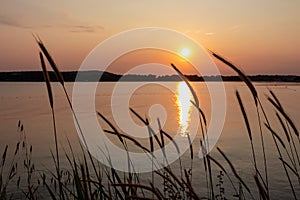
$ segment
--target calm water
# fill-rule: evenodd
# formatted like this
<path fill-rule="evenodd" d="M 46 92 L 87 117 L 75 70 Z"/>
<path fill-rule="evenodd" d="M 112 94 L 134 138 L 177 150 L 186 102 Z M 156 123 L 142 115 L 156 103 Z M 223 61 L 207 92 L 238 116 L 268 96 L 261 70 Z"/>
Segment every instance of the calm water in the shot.
<path fill-rule="evenodd" d="M 1 113 L 0 118 L 0 150 L 2 151 L 7 143 L 10 147 L 11 154 L 17 142 L 21 137 L 17 130 L 18 120 L 21 120 L 24 125 L 28 143 L 33 144 L 33 158 L 37 169 L 45 170 L 54 165 L 49 151 L 54 149 L 52 118 L 45 86 L 43 83 L 0 83 L 0 109 Z M 225 83 L 227 109 L 225 123 L 219 139 L 216 145 L 222 149 L 229 157 L 242 177 L 249 182 L 250 188 L 255 188 L 253 177 L 254 172 L 250 146 L 245 126 L 235 95 L 235 90 L 239 90 L 247 110 L 254 136 L 254 144 L 258 159 L 259 168 L 263 171 L 263 169 L 256 110 L 253 101 L 248 90 L 243 83 Z M 173 136 L 179 132 L 184 137 L 190 130 L 192 104 L 190 104 L 191 94 L 184 83 L 166 83 L 169 87 L 174 89 L 174 93 L 158 84 L 150 83 L 138 89 L 129 100 L 129 106 L 133 108 L 143 116 L 149 116 L 152 123 L 156 122 L 155 108 L 150 106 L 158 104 L 163 106 L 167 117 L 163 129 Z M 68 150 L 67 137 L 76 151 L 80 152 L 78 135 L 75 128 L 73 118 L 60 85 L 53 83 L 53 89 L 55 100 L 55 108 L 60 147 Z M 292 197 L 290 189 L 269 132 L 264 129 L 268 167 L 269 171 L 271 194 L 275 200 L 285 197 Z M 296 84 L 270 84 L 258 83 L 257 89 L 261 97 L 268 93 L 268 87 L 276 93 L 285 109 L 298 127 L 300 127 L 299 119 L 300 115 L 299 111 L 300 85 Z M 112 115 L 111 99 L 114 83 L 99 83 L 95 99 L 95 108 L 116 124 Z M 196 91 L 202 108 L 209 122 L 211 115 L 211 102 L 209 93 L 204 83 L 192 83 Z M 193 184 L 199 189 L 199 193 L 205 196 L 205 178 L 202 159 L 195 158 L 193 165 Z M 277 130 L 279 135 L 283 134 L 274 116 L 274 110 L 270 104 L 263 100 L 264 105 L 270 118 L 273 128 Z M 114 95 L 119 99 L 114 105 L 116 110 L 129 109 L 121 105 L 128 95 L 126 90 L 122 90 Z M 225 193 L 228 198 L 232 198 L 233 192 L 227 180 L 225 184 Z M 120 123 L 128 127 L 119 127 L 120 130 L 129 129 L 133 126 L 124 118 L 120 117 Z M 182 158 L 185 167 L 189 167 L 189 152 L 185 152 Z M 214 148 L 211 155 L 225 165 L 225 163 Z M 196 153 L 199 149 L 199 137 L 197 135 L 193 145 Z M 73 84 L 66 83 L 67 89 L 71 97 Z M 142 125 L 132 114 L 131 119 L 138 125 Z M 300 187 L 294 182 L 298 196 L 300 197 Z M 63 167 L 68 168 L 68 163 L 64 159 L 62 163 Z M 122 83 L 127 88 L 136 83 Z M 214 177 L 218 175 L 218 169 L 214 166 Z M 172 164 L 174 169 L 178 168 L 178 161 Z M 108 127 L 99 119 L 100 123 L 104 128 Z M 92 83 L 80 83 L 87 87 Z M 86 112 L 86 116 L 90 117 L 93 113 Z M 111 137 L 112 141 L 117 144 L 116 138 Z M 83 91 L 82 95 L 88 95 Z M 61 152 L 63 158 L 64 153 Z"/>

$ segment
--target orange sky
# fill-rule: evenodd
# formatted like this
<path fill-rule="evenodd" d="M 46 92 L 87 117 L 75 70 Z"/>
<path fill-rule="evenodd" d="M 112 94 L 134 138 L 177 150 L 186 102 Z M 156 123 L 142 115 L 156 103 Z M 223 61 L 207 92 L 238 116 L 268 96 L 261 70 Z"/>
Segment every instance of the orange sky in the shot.
<path fill-rule="evenodd" d="M 32 32 L 39 34 L 62 70 L 77 70 L 88 53 L 99 43 L 113 35 L 129 29 L 152 26 L 172 29 L 187 35 L 205 47 L 215 51 L 241 66 L 246 73 L 251 74 L 300 74 L 300 42 L 299 38 L 300 32 L 300 1 L 295 0 L 287 1 L 278 0 L 250 1 L 231 0 L 225 1 L 190 0 L 182 1 L 166 0 L 162 1 L 154 0 L 134 0 L 88 1 L 70 0 L 62 1 L 10 0 L 2 0 L 0 4 L 0 71 L 30 70 L 40 70 L 38 56 L 38 49 L 32 36 Z M 228 74 L 228 70 L 218 63 L 222 72 Z"/>
<path fill-rule="evenodd" d="M 170 66 L 171 61 L 175 65 L 180 69 L 182 73 L 187 74 L 199 74 L 195 68 L 185 59 L 179 56 L 166 51 L 159 50 L 153 49 L 146 49 L 140 50 L 133 51 L 122 56 L 116 59 L 106 70 L 116 73 L 125 73 L 135 66 L 137 66 L 149 63 L 149 68 L 144 68 L 138 71 L 139 74 L 154 74 L 158 75 L 163 74 L 171 75 L 177 73 L 173 70 L 169 69 L 161 67 L 161 65 L 166 66 Z M 153 72 L 158 70 L 158 73 Z"/>

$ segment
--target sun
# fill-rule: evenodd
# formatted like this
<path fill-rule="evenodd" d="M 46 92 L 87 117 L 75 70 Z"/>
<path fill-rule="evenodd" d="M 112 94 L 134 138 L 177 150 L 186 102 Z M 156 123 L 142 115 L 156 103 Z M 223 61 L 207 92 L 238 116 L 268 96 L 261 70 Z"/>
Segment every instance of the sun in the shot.
<path fill-rule="evenodd" d="M 188 57 L 190 54 L 190 49 L 186 48 L 183 48 L 180 52 L 180 54 L 184 57 Z"/>

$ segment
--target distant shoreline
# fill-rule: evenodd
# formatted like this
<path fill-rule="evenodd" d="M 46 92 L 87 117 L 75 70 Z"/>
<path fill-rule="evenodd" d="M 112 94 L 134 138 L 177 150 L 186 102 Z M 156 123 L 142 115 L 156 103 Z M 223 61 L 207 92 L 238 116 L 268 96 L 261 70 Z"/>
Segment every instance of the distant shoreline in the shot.
<path fill-rule="evenodd" d="M 150 74 L 150 75 L 121 75 L 108 72 L 94 71 L 86 71 L 80 72 L 80 79 L 76 79 L 77 71 L 70 71 L 66 72 L 62 72 L 65 82 L 75 82 L 75 80 L 78 82 L 114 82 L 118 81 L 131 82 L 158 82 L 165 81 L 169 82 L 176 81 L 182 81 L 177 75 L 172 75 L 158 76 Z M 0 72 L 0 82 L 44 82 L 44 78 L 41 71 L 25 71 L 21 72 Z M 254 82 L 300 82 L 300 76 L 294 75 L 254 75 L 248 77 Z M 214 82 L 222 80 L 226 82 L 236 82 L 241 81 L 238 76 L 203 76 L 203 77 L 195 75 L 186 75 L 188 80 L 197 82 L 210 81 Z M 54 72 L 49 72 L 50 77 L 51 81 L 55 82 L 57 81 Z M 101 79 L 99 80 L 100 75 Z"/>

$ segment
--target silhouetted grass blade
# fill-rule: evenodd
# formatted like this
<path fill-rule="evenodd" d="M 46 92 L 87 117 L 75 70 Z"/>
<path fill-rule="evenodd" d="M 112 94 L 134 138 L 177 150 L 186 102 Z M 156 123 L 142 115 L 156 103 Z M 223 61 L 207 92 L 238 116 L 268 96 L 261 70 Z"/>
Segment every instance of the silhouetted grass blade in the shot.
<path fill-rule="evenodd" d="M 279 158 L 283 163 L 285 165 L 298 177 L 299 177 L 299 173 L 298 175 L 297 171 L 294 170 L 292 166 L 291 166 L 284 160 L 282 159 L 284 158 L 279 157 Z"/>
<path fill-rule="evenodd" d="M 48 71 L 47 71 L 43 56 L 41 52 L 39 53 L 41 64 L 42 69 L 44 78 L 46 83 L 48 94 L 50 105 L 52 109 L 53 107 L 53 96 L 51 87 L 50 83 L 50 79 Z"/>
<path fill-rule="evenodd" d="M 252 195 L 250 190 L 248 186 L 246 184 L 238 174 L 236 170 L 233 165 L 229 159 L 222 150 L 218 147 L 217 148 L 217 149 L 221 155 L 222 155 L 229 165 L 232 171 L 235 176 L 241 183 L 246 189 L 249 193 L 250 194 Z"/>
<path fill-rule="evenodd" d="M 267 98 L 270 103 L 271 101 L 271 103 L 283 116 L 288 122 L 292 128 L 297 137 L 299 137 L 299 134 L 298 130 L 295 125 L 291 119 L 286 113 L 283 109 L 284 108 L 280 107 L 277 103 L 276 105 L 276 101 L 275 103 L 274 100 L 269 97 Z"/>
<path fill-rule="evenodd" d="M 140 144 L 137 140 L 125 134 L 119 133 L 114 132 L 114 131 L 105 130 L 103 131 L 110 134 L 117 135 L 119 137 L 127 139 L 131 141 L 137 146 L 143 150 L 149 153 L 151 153 L 151 151 L 145 147 Z"/>
<path fill-rule="evenodd" d="M 182 73 L 175 65 L 171 63 L 171 65 L 176 72 L 177 72 L 179 76 L 187 85 L 192 94 L 194 100 L 196 105 L 198 105 L 195 107 L 199 107 L 199 101 L 197 96 L 193 88 L 190 84 L 188 80 Z"/>
<path fill-rule="evenodd" d="M 209 155 L 206 155 L 207 158 L 212 161 L 224 172 L 231 183 L 231 184 L 233 187 L 237 195 L 237 192 L 238 194 L 236 187 L 234 185 L 232 180 L 224 167 L 215 159 Z"/>
<path fill-rule="evenodd" d="M 241 109 L 245 124 L 246 124 L 246 126 L 249 138 L 251 141 L 252 143 L 252 134 L 248 118 L 244 107 L 240 96 L 238 91 L 236 91 L 236 97 L 237 97 L 240 108 Z"/>
<path fill-rule="evenodd" d="M 198 110 L 202 117 L 204 122 L 204 125 L 207 126 L 207 123 L 205 115 L 202 109 L 198 106 L 196 104 L 194 101 L 190 101 Z"/>
<path fill-rule="evenodd" d="M 261 196 L 263 200 L 269 200 L 269 197 L 266 190 L 265 189 L 262 184 L 261 184 L 257 175 L 254 175 L 254 178 L 257 186 L 259 190 L 260 196 Z"/>
<path fill-rule="evenodd" d="M 116 129 L 110 121 L 99 112 L 96 113 L 111 127 L 114 132 L 115 134 L 116 132 L 116 134 L 123 145 L 125 145 L 125 144 L 117 129 Z"/>
<path fill-rule="evenodd" d="M 275 137 L 280 143 L 285 149 L 286 147 L 283 141 L 279 135 L 267 124 L 265 122 L 265 125 L 267 128 Z"/>
<path fill-rule="evenodd" d="M 240 69 L 224 58 L 217 54 L 209 50 L 215 58 L 216 58 L 228 66 L 236 72 L 239 76 L 242 81 L 244 81 L 250 90 L 252 94 L 256 105 L 257 105 L 258 94 L 256 90 L 248 76 L 243 73 Z"/>
<path fill-rule="evenodd" d="M 41 50 L 47 59 L 50 65 L 54 71 L 57 78 L 59 82 L 63 85 L 64 85 L 64 82 L 63 77 L 57 66 L 49 53 L 45 46 L 41 40 L 38 36 L 35 36 L 33 35 Z"/>
<path fill-rule="evenodd" d="M 283 121 L 277 112 L 276 111 L 276 116 L 278 119 L 283 129 L 288 142 L 289 144 L 290 142 L 290 137 L 286 127 Z"/>
<path fill-rule="evenodd" d="M 6 145 L 5 149 L 2 156 L 2 161 L 1 166 L 4 166 L 6 159 L 8 147 L 8 145 Z"/>
<path fill-rule="evenodd" d="M 192 199 L 199 200 L 200 200 L 200 199 L 194 190 L 194 189 L 189 178 L 189 175 L 186 169 L 185 168 L 184 172 L 186 180 L 186 182 L 184 182 L 187 187 L 189 190 L 190 196 L 191 194 Z"/>

